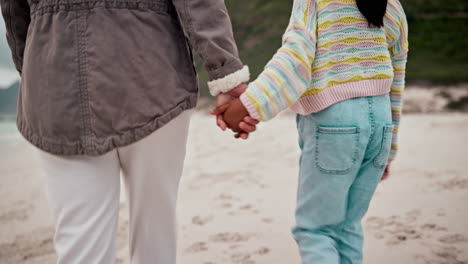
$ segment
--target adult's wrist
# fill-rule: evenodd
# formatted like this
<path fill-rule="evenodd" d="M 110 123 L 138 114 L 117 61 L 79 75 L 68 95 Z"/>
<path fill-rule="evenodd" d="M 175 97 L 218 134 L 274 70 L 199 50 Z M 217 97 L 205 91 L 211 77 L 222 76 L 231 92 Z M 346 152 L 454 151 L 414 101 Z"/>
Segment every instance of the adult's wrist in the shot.
<path fill-rule="evenodd" d="M 243 68 L 225 76 L 222 78 L 218 79 L 208 82 L 208 86 L 210 90 L 211 95 L 214 96 L 218 95 L 220 93 L 226 93 L 232 90 L 236 87 L 243 83 L 245 83 L 249 81 L 250 77 L 250 72 L 248 66 L 244 66 Z"/>

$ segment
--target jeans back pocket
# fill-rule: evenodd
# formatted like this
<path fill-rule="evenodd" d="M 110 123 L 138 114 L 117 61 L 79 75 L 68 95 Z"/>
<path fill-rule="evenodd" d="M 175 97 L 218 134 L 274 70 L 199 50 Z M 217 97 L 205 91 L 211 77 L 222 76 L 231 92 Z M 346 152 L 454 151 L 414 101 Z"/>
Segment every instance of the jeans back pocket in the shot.
<path fill-rule="evenodd" d="M 317 137 L 316 156 L 316 164 L 320 171 L 329 174 L 347 174 L 352 170 L 356 162 L 358 152 L 358 148 L 360 129 L 357 127 L 330 127 L 318 126 L 316 133 Z"/>
<path fill-rule="evenodd" d="M 392 141 L 393 135 L 392 137 L 393 129 L 394 125 L 385 125 L 383 129 L 383 133 L 381 145 L 380 149 L 374 160 L 374 163 L 375 167 L 380 168 L 385 168 L 388 164 L 388 159 L 390 154 Z"/>

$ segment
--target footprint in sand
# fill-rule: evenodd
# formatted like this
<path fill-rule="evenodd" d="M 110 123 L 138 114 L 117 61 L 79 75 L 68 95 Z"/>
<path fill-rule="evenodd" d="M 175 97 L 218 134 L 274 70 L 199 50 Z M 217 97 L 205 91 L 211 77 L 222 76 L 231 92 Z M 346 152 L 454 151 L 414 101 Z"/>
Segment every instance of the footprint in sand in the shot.
<path fill-rule="evenodd" d="M 24 202 L 19 202 L 14 205 L 13 206 L 14 209 L 8 210 L 4 213 L 0 215 L 0 223 L 2 223 L 14 221 L 24 221 L 28 219 L 31 211 L 34 210 L 34 206 L 32 204 L 28 204 Z"/>
<path fill-rule="evenodd" d="M 236 253 L 231 255 L 231 259 L 232 263 L 241 264 L 253 264 L 257 263 L 255 261 L 251 259 L 251 255 L 248 253 Z"/>
<path fill-rule="evenodd" d="M 235 232 L 236 233 L 227 232 L 223 232 L 225 233 L 220 233 L 210 236 L 210 240 L 213 242 L 232 243 L 244 242 L 249 240 L 250 238 L 254 236 L 252 233 L 245 233 L 243 234 Z"/>
<path fill-rule="evenodd" d="M 231 208 L 232 206 L 232 204 L 228 202 L 226 202 L 220 205 L 222 206 L 220 207 L 225 208 Z"/>
<path fill-rule="evenodd" d="M 50 259 L 45 263 L 49 263 L 53 262 L 54 254 L 52 238 L 53 236 L 53 230 L 49 228 L 45 228 L 43 229 L 39 229 L 33 232 L 26 235 L 17 236 L 13 242 L 0 244 L 0 255 L 3 263 L 24 263 L 25 260 L 28 260 L 34 263 L 34 259 Z"/>
<path fill-rule="evenodd" d="M 252 264 L 256 263 L 254 259 L 252 258 L 255 256 L 262 256 L 266 255 L 270 253 L 270 249 L 266 247 L 262 247 L 252 252 L 238 252 L 231 254 L 231 259 L 232 263 L 248 264 Z"/>
<path fill-rule="evenodd" d="M 391 231 L 390 230 L 391 238 L 387 241 L 387 245 L 397 245 L 405 241 L 410 240 L 416 240 L 422 238 L 423 234 L 419 231 L 414 229 L 413 227 L 407 226 L 402 226 L 400 227 L 395 229 Z"/>
<path fill-rule="evenodd" d="M 468 264 L 468 260 L 462 261 L 459 258 L 461 251 L 457 248 L 464 246 L 468 243 L 468 238 L 461 234 L 447 234 L 449 228 L 433 223 L 427 223 L 417 224 L 421 214 L 420 210 L 413 210 L 401 216 L 393 216 L 385 218 L 377 217 L 369 217 L 366 222 L 366 228 L 375 232 L 374 235 L 377 239 L 385 239 L 386 244 L 390 246 L 394 246 L 402 244 L 408 241 L 418 241 L 419 245 L 430 248 L 431 254 L 417 256 L 417 261 L 414 263 L 436 264 L 436 263 L 459 264 Z"/>
<path fill-rule="evenodd" d="M 254 254 L 260 255 L 264 256 L 262 255 L 266 255 L 270 253 L 270 249 L 266 247 L 263 247 L 254 252 Z"/>
<path fill-rule="evenodd" d="M 447 231 L 449 230 L 445 227 L 443 227 L 433 223 L 426 223 L 421 226 L 421 229 L 427 231 Z"/>
<path fill-rule="evenodd" d="M 244 205 L 238 208 L 241 210 L 245 210 L 243 211 L 248 210 L 249 210 L 253 208 L 253 206 L 249 204 L 245 205 Z"/>
<path fill-rule="evenodd" d="M 193 225 L 197 225 L 202 226 L 213 220 L 213 216 L 211 214 L 210 216 L 204 217 L 196 216 L 192 218 L 192 223 Z"/>
<path fill-rule="evenodd" d="M 8 211 L 7 212 L 0 215 L 0 222 L 2 223 L 16 221 L 24 221 L 28 219 L 29 218 L 28 211 L 27 209 L 18 209 L 14 210 Z"/>
<path fill-rule="evenodd" d="M 468 238 L 461 234 L 449 234 L 451 235 L 446 235 L 439 238 L 439 242 L 446 244 L 453 244 L 464 243 L 468 243 Z"/>
<path fill-rule="evenodd" d="M 206 242 L 195 242 L 185 250 L 188 253 L 197 253 L 209 250 Z"/>
<path fill-rule="evenodd" d="M 250 204 L 246 204 L 238 207 L 237 210 L 228 212 L 228 215 L 232 216 L 241 215 L 253 214 L 256 215 L 260 213 L 260 210 L 254 208 L 254 206 Z"/>
<path fill-rule="evenodd" d="M 221 208 L 226 209 L 230 209 L 234 206 L 233 203 L 238 202 L 240 199 L 230 194 L 224 193 L 222 193 L 216 197 L 216 200 L 221 202 L 220 205 Z M 232 212 L 227 213 L 230 215 L 236 215 L 236 213 L 232 211 Z"/>
<path fill-rule="evenodd" d="M 234 200 L 234 197 L 232 195 L 223 193 L 221 194 L 217 197 L 219 200 Z"/>
<path fill-rule="evenodd" d="M 238 208 L 240 212 L 255 214 L 259 214 L 260 212 L 257 208 L 256 210 L 254 206 L 250 204 L 246 204 L 246 205 L 241 206 Z"/>
<path fill-rule="evenodd" d="M 222 193 L 216 197 L 216 200 L 221 201 L 222 201 L 221 205 L 220 206 L 225 209 L 232 208 L 233 205 L 232 202 L 239 201 L 239 198 L 237 198 L 231 195 L 231 194 Z"/>
<path fill-rule="evenodd" d="M 439 247 L 441 248 L 436 248 L 432 250 L 433 256 L 434 257 L 438 260 L 438 262 L 434 261 L 428 263 L 440 263 L 461 264 L 465 264 L 468 262 L 459 260 L 459 256 L 461 252 L 461 250 L 460 250 L 455 247 Z"/>
<path fill-rule="evenodd" d="M 420 210 L 416 209 L 410 211 L 405 214 L 408 221 L 414 221 L 418 219 L 421 214 L 422 214 Z"/>
<path fill-rule="evenodd" d="M 446 216 L 446 214 L 443 210 L 439 210 L 437 213 L 437 216 L 441 217 Z"/>
<path fill-rule="evenodd" d="M 455 177 L 453 178 L 448 180 L 436 182 L 435 185 L 437 191 L 447 191 L 460 190 L 464 190 L 468 189 L 468 179 L 464 179 L 460 177 Z"/>
<path fill-rule="evenodd" d="M 375 231 L 375 238 L 380 240 L 385 239 L 387 244 L 391 246 L 400 244 L 406 241 L 411 240 L 417 240 L 423 238 L 425 235 L 423 227 L 419 227 L 413 223 L 417 220 L 421 213 L 419 210 L 413 210 L 406 213 L 404 217 L 396 216 L 392 216 L 387 218 L 375 217 L 368 217 L 366 224 L 367 228 Z"/>

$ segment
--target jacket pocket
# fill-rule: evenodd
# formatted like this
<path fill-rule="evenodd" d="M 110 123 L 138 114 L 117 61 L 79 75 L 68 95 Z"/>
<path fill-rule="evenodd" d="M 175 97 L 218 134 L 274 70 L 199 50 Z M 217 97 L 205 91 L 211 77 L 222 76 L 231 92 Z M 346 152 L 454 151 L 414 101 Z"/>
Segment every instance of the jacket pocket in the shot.
<path fill-rule="evenodd" d="M 190 65 L 189 65 L 195 77 L 195 81 L 197 81 L 196 76 L 197 72 L 196 71 L 194 57 L 193 51 L 193 47 L 190 41 L 187 37 L 183 36 L 185 37 L 186 44 L 188 49 L 190 61 Z"/>
<path fill-rule="evenodd" d="M 373 162 L 376 167 L 379 168 L 385 168 L 388 164 L 388 160 L 391 149 L 392 139 L 393 125 L 385 125 L 383 129 L 383 133 L 382 140 L 379 152 L 378 153 Z"/>
<path fill-rule="evenodd" d="M 349 173 L 353 168 L 356 162 L 358 151 L 358 147 L 360 131 L 359 127 L 328 127 L 318 126 L 316 133 L 317 141 L 316 152 L 316 164 L 320 171 L 329 174 L 341 174 L 341 175 Z"/>
<path fill-rule="evenodd" d="M 184 60 L 180 62 L 183 67 L 178 69 L 178 78 L 180 78 L 182 82 L 186 84 L 185 87 L 193 87 L 193 90 L 189 90 L 192 92 L 198 92 L 198 84 L 197 75 L 194 63 L 194 59 L 192 46 L 189 40 L 185 35 L 179 24 L 178 26 L 180 29 L 177 33 L 179 41 L 177 42 L 178 50 Z"/>

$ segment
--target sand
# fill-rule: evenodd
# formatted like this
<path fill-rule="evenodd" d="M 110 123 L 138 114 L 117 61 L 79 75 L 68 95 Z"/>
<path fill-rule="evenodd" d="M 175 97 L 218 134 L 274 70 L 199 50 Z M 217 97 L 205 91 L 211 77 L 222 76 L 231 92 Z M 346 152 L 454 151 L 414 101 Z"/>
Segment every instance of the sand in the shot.
<path fill-rule="evenodd" d="M 179 264 L 227 264 L 231 263 L 252 264 L 292 264 L 299 263 L 297 248 L 289 230 L 293 227 L 299 153 L 293 115 L 285 114 L 266 124 L 248 141 L 236 141 L 227 133 L 220 133 L 214 125 L 212 118 L 201 112 L 196 112 L 192 121 L 185 169 L 179 195 Z M 413 114 L 405 116 L 401 130 L 401 150 L 389 180 L 380 185 L 364 223 L 366 236 L 365 253 L 365 263 L 394 264 L 457 264 L 468 263 L 468 130 L 468 114 Z M 35 149 L 23 140 L 11 126 L 2 124 L 0 130 L 0 263 L 53 263 L 55 258 L 52 246 L 52 229 L 41 175 L 35 155 Z M 128 263 L 127 242 L 127 206 L 122 196 L 118 242 L 118 263 Z"/>

